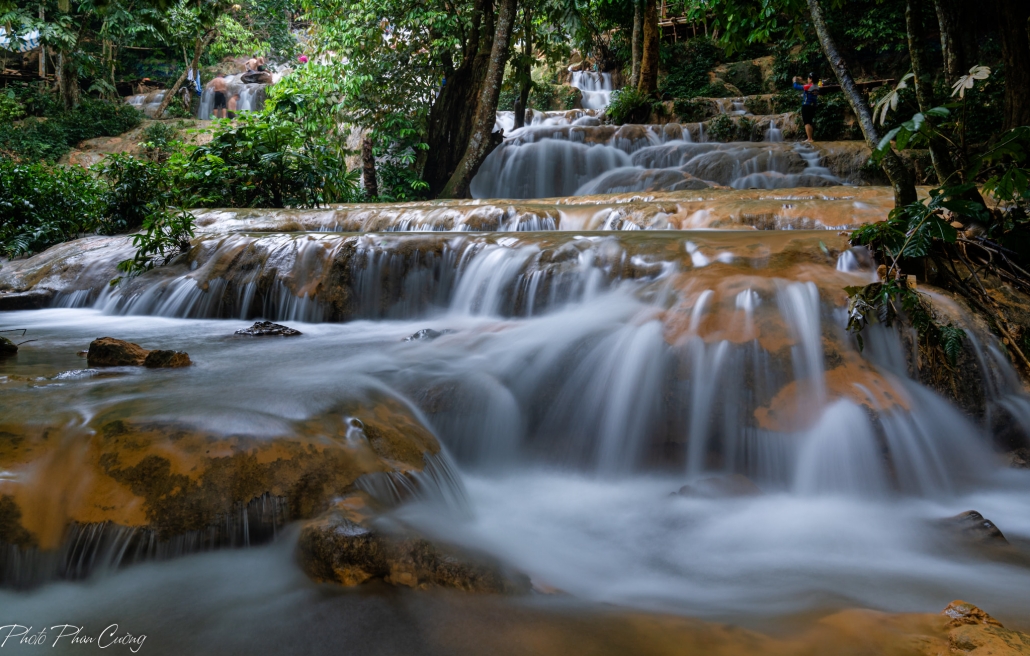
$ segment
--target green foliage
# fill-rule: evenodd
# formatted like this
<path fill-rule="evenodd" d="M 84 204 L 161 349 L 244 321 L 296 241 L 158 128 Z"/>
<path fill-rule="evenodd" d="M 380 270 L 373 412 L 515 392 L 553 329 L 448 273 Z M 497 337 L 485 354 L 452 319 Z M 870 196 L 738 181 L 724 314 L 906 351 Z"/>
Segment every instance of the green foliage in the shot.
<path fill-rule="evenodd" d="M 342 154 L 331 142 L 311 136 L 287 113 L 276 111 L 244 114 L 235 123 L 224 126 L 208 144 L 198 147 L 188 154 L 172 156 L 173 180 L 183 195 L 185 207 L 315 207 L 327 203 L 349 200 L 354 193 L 357 171 L 347 173 Z"/>
<path fill-rule="evenodd" d="M 814 122 L 815 138 L 819 141 L 852 140 L 858 140 L 862 139 L 861 129 L 851 107 L 843 93 L 827 93 L 820 98 L 819 107 Z M 796 98 L 795 110 L 799 110 L 801 99 Z"/>
<path fill-rule="evenodd" d="M 710 86 L 708 72 L 718 64 L 721 54 L 720 50 L 710 39 L 699 37 L 675 44 L 669 51 L 668 60 L 665 66 L 668 73 L 660 82 L 658 92 L 663 99 L 687 98 L 700 96 L 711 97 L 728 97 L 728 92 Z"/>
<path fill-rule="evenodd" d="M 721 114 L 710 122 L 707 127 L 706 133 L 710 140 L 721 142 L 731 142 L 737 140 L 738 128 L 737 124 L 728 114 Z"/>
<path fill-rule="evenodd" d="M 388 117 L 369 135 L 374 145 L 373 152 L 377 159 L 377 182 L 380 196 L 376 200 L 393 202 L 423 199 L 428 191 L 428 183 L 422 180 L 417 171 L 418 154 L 428 148 L 415 124 L 408 117 L 397 114 Z"/>
<path fill-rule="evenodd" d="M 86 98 L 77 108 L 67 112 L 58 112 L 42 119 L 33 117 L 25 119 L 17 126 L 10 123 L 0 125 L 0 152 L 21 161 L 56 161 L 73 146 L 84 140 L 104 136 L 116 136 L 137 126 L 141 120 L 141 114 L 130 105 Z"/>
<path fill-rule="evenodd" d="M 743 141 L 761 140 L 763 136 L 757 132 L 757 123 L 752 119 L 745 116 L 738 119 L 737 126 L 737 136 L 738 140 Z"/>
<path fill-rule="evenodd" d="M 17 100 L 15 93 L 13 89 L 9 89 L 4 92 L 0 93 L 0 122 L 10 123 L 21 118 L 25 115 L 25 108 L 23 104 Z"/>
<path fill-rule="evenodd" d="M 133 244 L 138 250 L 132 259 L 122 261 L 118 265 L 119 270 L 131 276 L 147 271 L 160 264 L 166 264 L 177 255 L 187 252 L 190 247 L 190 240 L 194 234 L 195 216 L 186 210 L 161 209 L 147 215 L 143 223 L 143 229 L 140 233 L 133 235 Z"/>
<path fill-rule="evenodd" d="M 153 122 L 143 130 L 140 146 L 145 157 L 153 161 L 164 162 L 175 148 L 182 122 L 178 125 L 167 122 Z"/>
<path fill-rule="evenodd" d="M 674 111 L 681 122 L 688 123 L 702 122 L 710 116 L 710 107 L 706 101 L 695 98 L 677 98 L 673 104 Z"/>
<path fill-rule="evenodd" d="M 41 163 L 19 164 L 0 156 L 0 251 L 9 257 L 42 251 L 54 245 L 95 229 L 101 222 L 104 205 L 102 184 L 85 170 L 78 167 L 54 167 Z"/>
<path fill-rule="evenodd" d="M 611 101 L 605 111 L 606 115 L 611 122 L 617 125 L 629 123 L 646 123 L 655 109 L 656 102 L 647 95 L 630 86 L 613 92 Z"/>
<path fill-rule="evenodd" d="M 137 158 L 121 153 L 108 155 L 94 168 L 107 184 L 103 194 L 105 223 L 102 229 L 109 234 L 132 231 L 141 227 L 148 217 L 163 211 L 171 201 L 169 170 L 158 161 Z"/>
<path fill-rule="evenodd" d="M 849 296 L 847 330 L 856 336 L 860 348 L 863 344 L 861 333 L 870 323 L 878 323 L 890 327 L 903 318 L 915 327 L 921 347 L 925 349 L 940 349 L 952 366 L 956 366 L 966 332 L 950 323 L 943 324 L 936 316 L 928 297 L 911 288 L 901 279 L 891 278 L 885 282 L 879 282 L 861 287 L 857 286 L 844 288 Z"/>

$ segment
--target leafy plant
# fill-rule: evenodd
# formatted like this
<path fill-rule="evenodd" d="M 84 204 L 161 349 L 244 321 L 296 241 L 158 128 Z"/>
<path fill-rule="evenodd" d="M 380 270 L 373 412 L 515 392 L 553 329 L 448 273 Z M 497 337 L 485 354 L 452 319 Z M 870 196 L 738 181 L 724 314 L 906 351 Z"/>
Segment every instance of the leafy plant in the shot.
<path fill-rule="evenodd" d="M 102 184 L 87 171 L 77 167 L 52 167 L 42 163 L 20 164 L 0 156 L 0 251 L 10 257 L 41 251 L 86 232 L 94 231 L 102 221 L 104 204 Z"/>
<path fill-rule="evenodd" d="M 606 115 L 611 122 L 617 125 L 629 123 L 646 123 L 655 109 L 656 102 L 646 94 L 639 91 L 635 88 L 626 87 L 613 92 L 611 101 L 605 111 Z"/>
<path fill-rule="evenodd" d="M 721 114 L 710 122 L 707 128 L 707 135 L 712 140 L 720 142 L 730 142 L 736 140 L 738 129 L 736 122 L 727 114 Z"/>
<path fill-rule="evenodd" d="M 0 121 L 9 123 L 21 118 L 26 115 L 25 108 L 17 99 L 13 89 L 9 89 L 4 93 L 0 93 Z"/>
<path fill-rule="evenodd" d="M 122 153 L 114 153 L 93 168 L 108 183 L 103 195 L 105 205 L 104 215 L 106 222 L 102 229 L 109 234 L 135 230 L 143 226 L 147 218 L 162 211 L 171 200 L 169 171 L 156 160 L 139 159 Z"/>
<path fill-rule="evenodd" d="M 133 235 L 133 245 L 138 249 L 133 258 L 119 263 L 117 269 L 131 276 L 151 269 L 160 264 L 166 264 L 174 257 L 189 250 L 190 240 L 194 234 L 195 215 L 185 210 L 162 209 L 149 214 L 144 220 L 141 233 Z"/>

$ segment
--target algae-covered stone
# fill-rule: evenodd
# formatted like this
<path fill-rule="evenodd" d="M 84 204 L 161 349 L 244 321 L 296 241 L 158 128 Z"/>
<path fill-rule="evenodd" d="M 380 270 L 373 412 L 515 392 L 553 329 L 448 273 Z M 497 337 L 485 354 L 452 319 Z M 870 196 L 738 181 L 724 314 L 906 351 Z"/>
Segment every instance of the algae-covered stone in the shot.
<path fill-rule="evenodd" d="M 407 530 L 389 533 L 370 526 L 362 510 L 360 497 L 341 500 L 342 507 L 308 524 L 302 529 L 297 548 L 298 558 L 304 571 L 316 581 L 355 586 L 370 580 L 381 580 L 394 585 L 418 588 L 443 587 L 473 592 L 520 593 L 530 590 L 530 581 L 525 575 L 510 571 L 494 558 L 430 541 L 416 533 Z"/>
<path fill-rule="evenodd" d="M 18 351 L 18 347 L 8 338 L 0 336 L 0 358 L 16 355 Z"/>
<path fill-rule="evenodd" d="M 154 350 L 149 352 L 144 361 L 144 366 L 151 368 L 177 368 L 190 366 L 192 363 L 188 354 L 184 352 L 169 350 Z"/>
<path fill-rule="evenodd" d="M 149 351 L 133 343 L 109 337 L 101 337 L 90 343 L 87 358 L 89 366 L 138 366 L 143 365 L 148 355 Z"/>

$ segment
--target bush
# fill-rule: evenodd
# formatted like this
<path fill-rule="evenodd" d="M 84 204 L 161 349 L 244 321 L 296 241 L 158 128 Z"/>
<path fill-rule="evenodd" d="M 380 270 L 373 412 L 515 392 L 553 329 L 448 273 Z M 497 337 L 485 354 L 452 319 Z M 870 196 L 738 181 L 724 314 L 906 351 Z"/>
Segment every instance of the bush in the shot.
<path fill-rule="evenodd" d="M 86 99 L 72 111 L 56 113 L 42 118 L 29 117 L 16 125 L 9 122 L 0 126 L 0 153 L 21 161 L 29 162 L 38 161 L 55 162 L 73 146 L 84 140 L 104 136 L 116 136 L 138 126 L 143 116 L 134 108 L 126 104 L 92 99 Z"/>
<path fill-rule="evenodd" d="M 625 87 L 612 93 L 612 100 L 605 111 L 606 115 L 611 122 L 618 125 L 629 123 L 646 123 L 655 109 L 655 102 L 647 95 L 631 87 Z"/>
<path fill-rule="evenodd" d="M 94 168 L 107 184 L 103 195 L 105 223 L 100 228 L 109 234 L 138 230 L 148 217 L 162 210 L 172 202 L 170 191 L 170 178 L 168 169 L 156 161 L 136 158 L 122 153 L 116 153 L 108 156 Z"/>
<path fill-rule="evenodd" d="M 705 121 L 709 116 L 710 108 L 706 102 L 695 98 L 679 98 L 674 101 L 673 105 L 673 109 L 681 122 L 692 123 Z"/>
<path fill-rule="evenodd" d="M 740 117 L 737 122 L 737 138 L 741 141 L 747 141 L 760 140 L 764 135 L 757 134 L 757 124 L 753 119 L 746 117 Z"/>
<path fill-rule="evenodd" d="M 815 138 L 819 141 L 861 139 L 862 135 L 856 120 L 846 121 L 849 117 L 854 118 L 853 112 L 843 93 L 833 93 L 820 97 L 819 108 L 814 121 Z"/>
<path fill-rule="evenodd" d="M 736 140 L 737 132 L 738 128 L 736 123 L 728 114 L 722 114 L 710 122 L 708 128 L 707 133 L 710 139 L 720 142 L 728 142 Z"/>
<path fill-rule="evenodd" d="M 307 136 L 303 128 L 284 112 L 271 111 L 266 113 L 248 113 L 238 118 L 236 124 L 216 134 L 210 143 L 195 149 L 189 155 L 172 156 L 174 185 L 184 193 L 184 207 L 314 207 L 322 204 L 352 199 L 355 192 L 357 170 L 348 174 L 343 163 L 343 155 L 325 140 Z"/>
<path fill-rule="evenodd" d="M 12 122 L 23 117 L 26 113 L 24 105 L 18 101 L 13 89 L 9 89 L 4 93 L 0 93 L 0 122 Z"/>
<path fill-rule="evenodd" d="M 8 256 L 14 256 L 42 251 L 56 244 L 75 238 L 78 234 L 95 230 L 102 220 L 104 207 L 103 184 L 87 171 L 78 167 L 52 167 L 42 163 L 20 164 L 0 156 L 0 250 Z"/>
<path fill-rule="evenodd" d="M 703 37 L 699 37 L 674 45 L 669 54 L 667 66 L 668 74 L 661 80 L 658 91 L 661 98 L 666 99 L 685 98 L 701 96 L 718 97 L 726 97 L 731 94 L 717 95 L 719 90 L 710 86 L 708 73 L 719 61 L 721 52 L 711 40 Z"/>

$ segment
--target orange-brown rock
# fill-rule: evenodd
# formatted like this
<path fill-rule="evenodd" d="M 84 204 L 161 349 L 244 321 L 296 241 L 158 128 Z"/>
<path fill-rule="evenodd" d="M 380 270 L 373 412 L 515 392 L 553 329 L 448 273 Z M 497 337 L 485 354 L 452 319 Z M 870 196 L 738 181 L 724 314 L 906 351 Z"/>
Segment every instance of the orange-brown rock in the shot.
<path fill-rule="evenodd" d="M 88 363 L 91 367 L 98 366 L 142 366 L 150 352 L 136 344 L 122 340 L 109 337 L 101 337 L 90 343 L 87 358 Z"/>
<path fill-rule="evenodd" d="M 382 580 L 393 585 L 424 589 L 434 587 L 453 588 L 473 592 L 513 593 L 526 592 L 530 589 L 529 578 L 509 571 L 494 558 L 430 541 L 411 531 L 386 532 L 371 525 L 368 521 L 372 514 L 368 508 L 366 495 L 358 494 L 341 500 L 332 512 L 307 524 L 302 530 L 297 547 L 298 558 L 304 571 L 316 581 L 337 583 L 347 586 L 355 586 L 370 580 Z"/>
<path fill-rule="evenodd" d="M 349 492 L 358 478 L 369 473 L 421 470 L 425 456 L 440 451 L 434 436 L 400 403 L 388 399 L 333 409 L 316 418 L 295 423 L 271 435 L 238 434 L 183 423 L 134 421 L 130 405 L 115 406 L 83 427 L 0 425 L 0 469 L 6 472 L 0 484 L 0 541 L 52 550 L 62 544 L 68 526 L 105 523 L 151 530 L 160 541 L 219 526 L 249 503 L 264 496 L 285 499 L 290 519 L 314 518 L 328 508 L 331 500 Z M 364 424 L 363 434 L 355 438 L 347 416 Z"/>
<path fill-rule="evenodd" d="M 167 350 L 153 350 L 148 353 L 143 363 L 145 367 L 152 368 L 177 368 L 190 366 L 192 363 L 187 353 L 179 351 Z"/>

